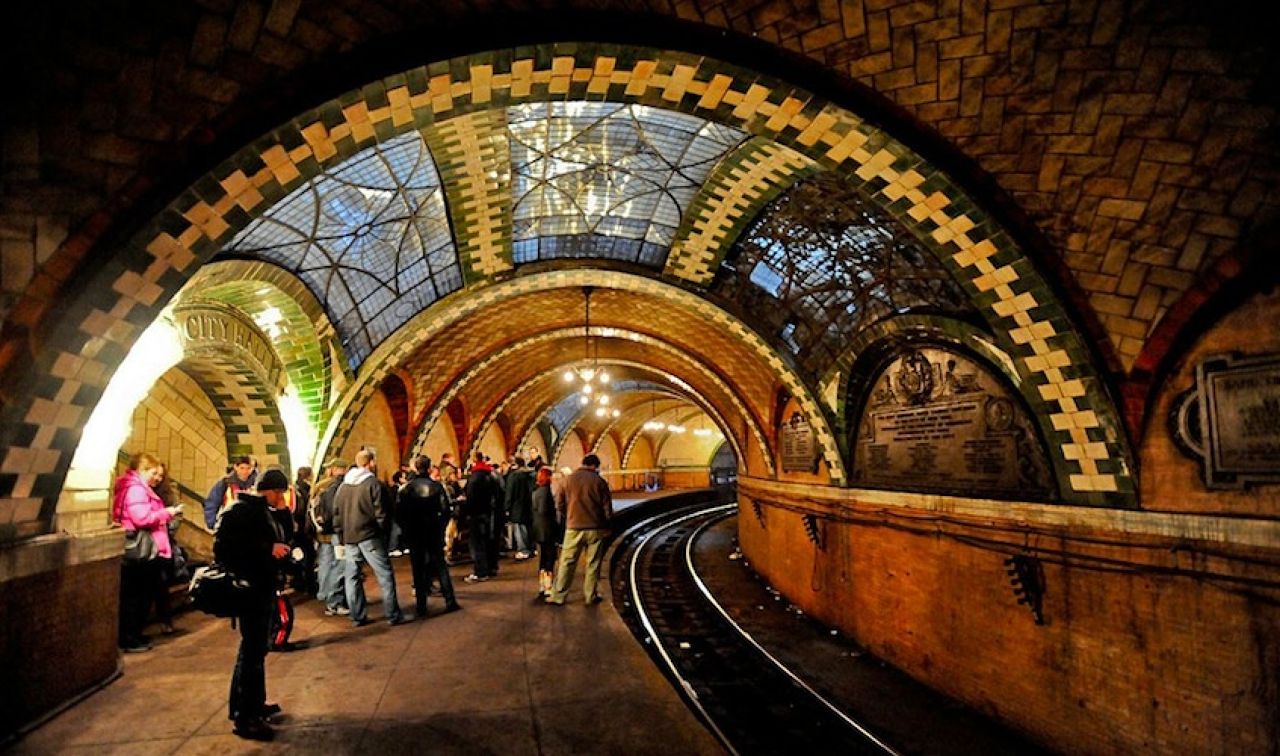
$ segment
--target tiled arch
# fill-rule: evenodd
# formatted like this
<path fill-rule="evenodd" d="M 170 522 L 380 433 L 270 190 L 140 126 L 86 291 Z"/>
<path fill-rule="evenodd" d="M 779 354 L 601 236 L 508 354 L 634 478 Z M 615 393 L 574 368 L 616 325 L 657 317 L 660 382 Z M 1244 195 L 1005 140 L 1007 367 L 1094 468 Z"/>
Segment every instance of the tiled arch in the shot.
<path fill-rule="evenodd" d="M 527 378 L 492 407 L 475 427 L 476 431 L 468 446 L 472 446 L 500 413 L 508 406 L 525 396 L 529 391 L 552 376 L 558 376 L 566 366 L 562 365 Z M 772 458 L 765 436 L 755 419 L 738 399 L 733 407 L 747 424 L 767 466 L 767 474 L 774 475 Z M 724 414 L 710 402 L 698 396 L 691 390 L 692 400 L 724 427 L 729 427 Z M 644 373 L 661 375 L 661 371 L 645 363 L 610 358 L 607 364 L 625 367 Z M 690 366 L 701 369 L 729 397 L 734 398 L 732 391 L 702 366 L 675 351 L 678 356 L 683 357 Z M 525 444 L 529 433 L 533 432 L 537 425 L 536 418 L 527 429 L 517 429 L 513 436 L 521 439 L 520 444 Z M 737 453 L 741 454 L 740 441 L 730 433 L 729 438 Z M 560 449 L 558 444 L 555 450 L 548 450 L 553 460 Z M 579 417 L 569 425 L 570 429 L 577 426 Z"/>
<path fill-rule="evenodd" d="M 8 451 L 0 466 L 0 497 L 52 499 L 62 484 L 79 431 L 114 367 L 163 303 L 195 269 L 256 214 L 308 178 L 368 144 L 497 104 L 553 99 L 604 99 L 645 104 L 700 115 L 776 141 L 827 168 L 847 174 L 932 249 L 971 295 L 1023 378 L 1037 388 L 1050 412 L 1052 450 L 1072 469 L 1064 498 L 1076 504 L 1131 504 L 1134 492 L 1121 425 L 1086 347 L 1048 286 L 1009 234 L 942 172 L 881 129 L 845 109 L 805 91 L 708 58 L 678 52 L 586 44 L 558 44 L 480 54 L 421 67 L 377 81 L 304 114 L 238 152 L 174 201 L 93 278 L 84 295 L 66 307 L 67 319 L 48 335 L 55 348 L 40 351 L 23 384 L 32 388 L 5 407 L 1 432 Z M 777 354 L 765 346 L 771 365 L 815 420 L 822 452 L 836 480 L 844 481 L 844 466 L 820 407 Z M 71 433 L 37 443 L 30 429 L 48 415 L 60 418 Z M 1061 449 L 1082 443 L 1105 450 L 1102 459 L 1068 459 Z M 367 381 L 352 392 L 359 407 L 368 396 Z M 488 250 L 471 262 L 474 270 L 486 270 Z M 364 378 L 386 370 L 376 365 Z"/>
<path fill-rule="evenodd" d="M 177 367 L 191 377 L 204 391 L 213 404 L 224 426 L 228 459 L 245 454 L 256 456 L 263 470 L 277 465 L 291 472 L 286 431 L 275 400 L 276 388 L 267 384 L 261 376 L 228 351 L 218 349 L 189 352 Z"/>
<path fill-rule="evenodd" d="M 415 434 L 411 448 L 420 449 L 452 399 L 465 393 L 477 377 L 504 364 L 523 364 L 520 353 L 540 344 L 575 340 L 582 337 L 582 328 L 562 328 L 535 334 L 481 357 L 450 382 L 448 389 L 427 408 Z M 595 339 L 620 339 L 627 342 L 646 345 L 664 352 L 721 390 L 733 405 L 733 409 L 747 421 L 763 453 L 769 459 L 767 441 L 759 418 L 755 417 L 744 401 L 727 382 L 706 366 L 671 344 L 646 334 L 614 328 L 593 328 L 592 333 Z M 477 432 L 482 434 L 487 423 L 480 423 Z M 557 372 L 564 370 L 564 364 L 553 369 Z M 539 373 L 539 377 L 547 375 L 550 371 Z"/>
<path fill-rule="evenodd" d="M 334 351 L 329 345 L 337 345 L 336 332 L 323 307 L 308 288 L 292 273 L 268 262 L 240 260 L 225 260 L 208 264 L 200 268 L 179 295 L 181 302 L 192 302 L 204 299 L 220 302 L 247 313 L 263 305 L 276 307 L 281 311 L 286 327 L 280 335 L 271 337 L 271 342 L 307 410 L 308 419 L 315 428 L 324 428 L 328 421 L 331 395 L 335 388 L 334 371 L 350 373 L 343 360 L 335 365 L 331 358 Z"/>

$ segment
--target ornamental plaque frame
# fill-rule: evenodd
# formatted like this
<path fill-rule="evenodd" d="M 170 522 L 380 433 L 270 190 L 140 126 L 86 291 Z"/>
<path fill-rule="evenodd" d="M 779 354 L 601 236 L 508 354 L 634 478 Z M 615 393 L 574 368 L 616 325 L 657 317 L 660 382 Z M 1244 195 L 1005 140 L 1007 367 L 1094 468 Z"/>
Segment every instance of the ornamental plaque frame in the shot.
<path fill-rule="evenodd" d="M 1206 487 L 1212 489 L 1241 489 L 1250 485 L 1280 483 L 1280 353 L 1246 357 L 1235 354 L 1209 356 L 1197 365 L 1195 396 L 1197 400 L 1203 437 L 1203 473 Z"/>

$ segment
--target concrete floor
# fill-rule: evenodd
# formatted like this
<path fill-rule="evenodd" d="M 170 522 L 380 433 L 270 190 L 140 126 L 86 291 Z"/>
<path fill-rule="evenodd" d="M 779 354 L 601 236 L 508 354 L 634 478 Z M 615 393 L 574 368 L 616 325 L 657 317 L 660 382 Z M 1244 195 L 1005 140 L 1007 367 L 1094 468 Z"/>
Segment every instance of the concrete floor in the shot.
<path fill-rule="evenodd" d="M 353 630 L 346 618 L 326 618 L 315 600 L 298 604 L 294 640 L 307 645 L 302 651 L 269 655 L 267 667 L 268 698 L 283 705 L 286 715 L 272 744 L 251 743 L 232 735 L 227 717 L 226 694 L 239 636 L 227 622 L 189 612 L 177 619 L 178 635 L 157 638 L 152 653 L 123 656 L 123 677 L 29 734 L 11 748 L 17 754 L 78 753 L 111 754 L 345 753 L 518 754 L 613 753 L 693 754 L 722 752 L 637 644 L 608 603 L 587 608 L 576 585 L 567 606 L 555 609 L 534 601 L 537 585 L 536 561 L 502 561 L 499 579 L 471 586 L 461 581 L 469 570 L 460 566 L 452 571 L 463 611 L 441 616 L 442 602 L 433 596 L 429 619 L 393 628 L 381 622 Z M 395 559 L 401 605 L 412 610 L 408 560 Z M 375 581 L 367 579 L 372 617 L 382 619 Z"/>

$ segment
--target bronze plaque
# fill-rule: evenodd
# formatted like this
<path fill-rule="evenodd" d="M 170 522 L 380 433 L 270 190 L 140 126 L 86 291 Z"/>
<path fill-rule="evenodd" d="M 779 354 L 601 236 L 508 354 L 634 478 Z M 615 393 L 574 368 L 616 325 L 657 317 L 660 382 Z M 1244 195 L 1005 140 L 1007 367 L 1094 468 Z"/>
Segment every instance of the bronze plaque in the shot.
<path fill-rule="evenodd" d="M 951 493 L 979 497 L 999 496 L 1042 497 L 1052 495 L 1054 487 L 1047 457 L 1029 417 L 995 374 L 963 355 L 939 348 L 915 348 L 898 355 L 877 377 L 861 415 L 855 446 L 854 480 L 857 485 Z"/>
<path fill-rule="evenodd" d="M 817 468 L 818 451 L 814 432 L 806 414 L 796 409 L 785 419 L 780 430 L 781 440 L 783 470 L 787 472 L 815 472 Z"/>
<path fill-rule="evenodd" d="M 1280 482 L 1280 355 L 1247 358 L 1216 357 L 1205 360 L 1197 368 L 1197 397 L 1199 401 L 1200 427 L 1205 436 L 1204 458 L 1206 485 L 1215 488 L 1237 488 L 1249 483 Z"/>

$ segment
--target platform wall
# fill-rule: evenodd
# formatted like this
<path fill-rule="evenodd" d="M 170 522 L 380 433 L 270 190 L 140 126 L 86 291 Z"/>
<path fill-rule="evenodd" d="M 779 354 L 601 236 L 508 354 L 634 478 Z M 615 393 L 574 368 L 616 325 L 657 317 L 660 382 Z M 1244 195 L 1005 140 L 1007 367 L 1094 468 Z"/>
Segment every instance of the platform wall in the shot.
<path fill-rule="evenodd" d="M 1036 529 L 1031 539 L 1042 553 L 1089 553 L 1076 567 L 1044 561 L 1044 625 L 1037 625 L 1028 607 L 1018 604 L 1002 559 L 1018 551 L 1026 530 L 1019 521 L 988 516 L 958 517 L 946 511 L 965 502 L 934 497 L 914 512 L 898 511 L 881 498 L 860 501 L 860 492 L 808 489 L 803 506 L 853 521 L 820 523 L 821 550 L 808 539 L 793 495 L 743 479 L 739 521 L 741 545 L 752 567 L 807 613 L 857 639 L 871 651 L 920 680 L 1010 724 L 1058 750 L 1079 753 L 1271 753 L 1280 741 L 1280 610 L 1273 595 L 1250 591 L 1247 580 L 1280 580 L 1280 554 L 1273 549 L 1204 543 L 1105 526 L 1110 518 L 1079 511 L 1081 527 Z M 748 501 L 760 502 L 763 524 Z M 1263 541 L 1275 538 L 1273 531 L 1256 535 Z M 1265 570 L 1253 560 L 1270 560 Z"/>

